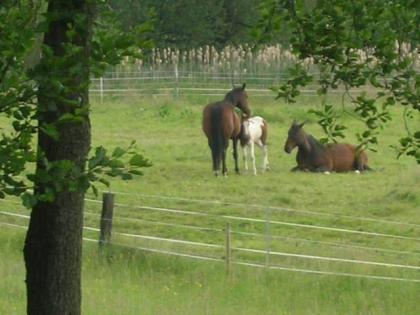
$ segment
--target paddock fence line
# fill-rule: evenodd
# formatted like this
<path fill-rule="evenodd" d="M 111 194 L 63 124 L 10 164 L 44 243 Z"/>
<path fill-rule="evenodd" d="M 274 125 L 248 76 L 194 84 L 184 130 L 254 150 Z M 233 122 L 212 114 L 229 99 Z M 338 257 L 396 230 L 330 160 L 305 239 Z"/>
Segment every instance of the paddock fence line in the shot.
<path fill-rule="evenodd" d="M 111 72 L 107 73 L 102 77 L 91 79 L 90 92 L 92 96 L 99 96 L 102 100 L 105 95 L 122 96 L 128 95 L 143 96 L 191 96 L 195 95 L 204 96 L 221 96 L 225 94 L 227 90 L 231 89 L 232 85 L 246 83 L 248 92 L 254 97 L 269 97 L 273 98 L 277 95 L 272 91 L 287 81 L 287 77 L 285 73 L 261 73 L 257 74 L 253 73 L 222 73 L 202 71 L 179 71 L 175 67 L 173 70 L 159 71 L 146 71 L 115 73 Z M 311 84 L 300 90 L 303 95 L 315 95 L 320 87 L 318 84 Z M 346 90 L 342 87 L 330 91 L 332 94 L 337 93 L 341 94 Z M 363 90 L 355 88 L 350 91 L 358 94 Z"/>
<path fill-rule="evenodd" d="M 229 227 L 217 228 L 148 220 L 119 215 L 114 217 L 106 218 L 98 212 L 93 212 L 89 208 L 84 217 L 94 216 L 97 220 L 101 216 L 99 224 L 102 228 L 102 221 L 128 221 L 132 224 L 139 222 L 157 226 L 160 225 L 220 234 L 224 235 L 224 240 L 217 244 L 207 242 L 200 240 L 187 240 L 172 236 L 166 237 L 128 231 L 121 231 L 118 226 L 112 233 L 117 240 L 108 239 L 105 243 L 110 243 L 114 246 L 121 246 L 139 250 L 188 258 L 220 262 L 225 262 L 228 273 L 231 265 L 238 265 L 275 270 L 293 271 L 303 273 L 355 277 L 374 279 L 414 282 L 420 282 L 417 276 L 411 277 L 404 277 L 323 270 L 316 270 L 312 268 L 301 268 L 297 266 L 284 266 L 273 263 L 270 257 L 286 257 L 292 259 L 356 265 L 365 265 L 393 269 L 419 271 L 420 266 L 411 264 L 405 264 L 358 259 L 321 256 L 302 253 L 294 253 L 283 251 L 271 250 L 270 245 L 273 240 L 287 239 L 283 236 L 271 235 L 271 231 L 267 228 L 276 223 L 267 215 L 264 220 L 240 216 L 223 215 L 196 211 L 148 206 L 142 206 L 134 207 L 128 204 L 114 203 L 115 208 L 122 212 L 124 208 L 130 208 L 135 211 L 144 210 L 161 212 L 184 216 L 200 216 L 204 218 L 218 218 L 225 222 Z M 392 239 L 407 242 L 420 242 L 419 238 L 409 236 L 376 232 L 356 231 L 349 229 L 337 229 L 333 227 L 324 226 L 319 227 L 342 233 L 362 232 L 363 237 Z M 370 247 L 306 239 L 302 239 L 290 237 L 289 240 L 318 243 L 331 246 L 340 246 L 352 249 L 356 248 L 361 250 L 386 251 L 399 255 L 403 254 L 416 256 L 420 254 L 415 251 L 400 251 L 395 249 L 375 248 Z M 235 246 L 232 239 L 233 235 L 257 236 L 265 239 L 265 249 L 251 248 L 241 246 Z M 266 228 L 266 233 L 250 233 L 231 228 L 229 224 L 233 220 L 250 221 L 259 224 L 265 224 Z M 185 246 L 202 249 L 194 252 L 184 252 L 165 246 L 155 247 L 157 245 L 139 246 L 132 240 L 136 239 L 159 244 L 174 244 L 178 246 Z M 232 254 L 242 252 L 266 256 L 266 264 L 242 259 Z M 12 217 L 16 220 L 29 219 L 29 215 L 13 211 L 0 211 L 1 217 Z M 0 224 L 5 226 L 25 228 L 26 225 L 16 224 L 20 222 L 5 222 L 0 219 Z M 88 233 L 100 233 L 100 227 L 86 225 L 84 229 Z M 309 228 L 307 225 L 293 224 L 293 228 L 300 229 Z M 99 242 L 92 237 L 84 236 L 85 241 L 92 242 Z M 87 199 L 87 204 L 101 204 L 97 200 Z M 213 256 L 204 248 L 218 251 Z M 390 222 L 390 224 L 404 224 L 404 222 Z"/>
<path fill-rule="evenodd" d="M 420 224 L 405 222 L 373 218 L 356 216 L 345 215 L 340 213 L 323 212 L 319 211 L 297 209 L 286 207 L 257 204 L 232 202 L 228 201 L 199 199 L 195 198 L 194 199 L 190 198 L 171 196 L 166 196 L 153 194 L 120 192 L 121 191 L 112 191 L 112 194 L 130 196 L 137 198 L 146 198 L 163 200 L 187 202 L 192 203 L 224 206 L 222 205 L 231 206 L 236 206 L 257 209 L 269 209 L 275 211 L 282 211 L 290 213 L 300 213 L 306 215 L 322 216 L 347 218 L 348 219 L 364 221 L 368 221 L 386 224 L 405 225 L 420 228 Z M 107 191 L 100 190 L 101 193 L 106 193 Z"/>
<path fill-rule="evenodd" d="M 367 275 L 350 273 L 322 271 L 307 269 L 283 267 L 279 266 L 268 266 L 260 264 L 239 261 L 235 261 L 231 264 L 242 266 L 252 267 L 261 269 L 278 270 L 302 273 L 307 274 L 323 275 L 332 276 L 338 276 L 356 278 L 379 280 L 397 281 L 404 282 L 420 283 L 420 279 L 412 279 L 393 277 L 383 276 Z M 118 243 L 113 243 L 113 245 L 132 249 L 137 250 L 159 254 L 169 255 L 193 259 L 216 262 L 225 262 L 225 260 L 220 258 L 214 258 L 210 257 L 186 254 L 175 252 L 143 247 L 135 247 L 124 244 Z M 0 221 L 0 225 L 11 227 L 18 228 L 26 230 L 27 226 L 22 225 L 12 224 Z M 91 238 L 83 237 L 84 241 L 96 243 L 98 241 Z"/>

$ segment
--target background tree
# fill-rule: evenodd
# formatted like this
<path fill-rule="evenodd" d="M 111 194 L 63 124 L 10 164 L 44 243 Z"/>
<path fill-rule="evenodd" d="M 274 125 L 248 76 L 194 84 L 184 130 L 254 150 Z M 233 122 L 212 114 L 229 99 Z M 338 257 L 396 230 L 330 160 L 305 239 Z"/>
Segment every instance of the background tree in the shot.
<path fill-rule="evenodd" d="M 290 77 L 287 83 L 277 89 L 278 96 L 292 102 L 299 93 L 299 88 L 315 80 L 321 85 L 318 93 L 322 94 L 342 86 L 346 91 L 342 98 L 347 97 L 354 106 L 351 110 L 343 106 L 340 111 L 325 103 L 322 110 L 313 111 L 319 118 L 319 122 L 327 134 L 327 140 L 334 140 L 338 137 L 344 137 L 344 127 L 339 121 L 339 117 L 345 113 L 362 121 L 366 130 L 357 134 L 361 148 L 373 149 L 373 145 L 377 144 L 379 131 L 390 118 L 389 107 L 397 104 L 405 107 L 403 120 L 407 135 L 402 138 L 397 149 L 399 155 L 406 154 L 412 156 L 420 163 L 420 132 L 417 126 L 410 126 L 410 119 L 420 115 L 419 97 L 420 93 L 420 76 L 418 72 L 418 48 L 420 40 L 420 5 L 418 1 L 411 0 L 389 1 L 385 2 L 377 0 L 349 1 L 345 0 L 323 1 L 265 0 L 262 5 L 262 17 L 255 32 L 258 43 L 266 42 L 285 28 L 290 32 L 290 45 L 298 60 L 297 64 L 290 70 Z M 303 64 L 309 58 L 319 70 L 319 76 L 315 78 Z M 350 88 L 365 88 L 366 92 L 354 97 L 350 92 Z"/>
<path fill-rule="evenodd" d="M 156 47 L 172 47 L 180 49 L 196 48 L 206 45 L 211 45 L 220 48 L 230 44 L 237 45 L 251 42 L 250 30 L 259 18 L 258 0 L 217 0 L 213 1 L 197 0 L 136 0 L 122 1 L 112 0 L 111 6 L 123 24 L 125 30 L 129 30 L 135 26 L 151 19 L 155 20 L 153 36 Z"/>

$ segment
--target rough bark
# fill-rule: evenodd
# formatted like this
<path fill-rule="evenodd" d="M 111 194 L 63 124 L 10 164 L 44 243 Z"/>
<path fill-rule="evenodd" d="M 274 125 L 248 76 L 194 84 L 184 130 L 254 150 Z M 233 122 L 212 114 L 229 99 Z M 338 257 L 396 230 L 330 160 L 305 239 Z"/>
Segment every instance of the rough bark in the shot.
<path fill-rule="evenodd" d="M 38 202 L 32 210 L 24 251 L 26 269 L 27 309 L 28 314 L 47 315 L 51 314 L 60 315 L 70 314 L 76 315 L 81 313 L 81 264 L 82 248 L 83 204 L 84 194 L 83 190 L 72 192 L 67 187 L 56 192 L 55 200 Z M 38 97 L 39 106 L 38 115 L 39 125 L 56 122 L 65 113 L 74 113 L 75 109 L 88 106 L 88 88 L 87 84 L 89 77 L 89 44 L 91 29 L 91 9 L 85 0 L 70 1 L 64 0 L 49 0 L 47 16 L 56 18 L 50 20 L 49 28 L 44 37 L 44 44 L 51 48 L 54 58 L 61 57 L 65 65 L 48 61 L 49 56 L 43 55 L 40 68 L 44 75 L 52 78 L 59 78 L 65 87 L 65 95 L 51 94 L 50 85 L 44 80 L 40 79 Z M 67 122 L 58 126 L 59 139 L 55 140 L 40 130 L 38 140 L 38 156 L 44 156 L 50 162 L 64 160 L 71 160 L 77 168 L 84 169 L 87 155 L 90 147 L 90 125 L 87 113 L 82 122 Z M 77 25 L 77 36 L 69 38 L 66 33 L 70 24 L 77 24 L 74 19 L 86 16 L 86 26 Z M 83 48 L 79 58 L 70 57 L 63 44 L 70 43 Z M 45 193 L 50 187 L 37 178 L 35 185 L 35 194 Z M 46 163 L 40 159 L 37 163 L 36 175 L 47 170 Z M 80 72 L 69 71 L 73 63 L 81 63 L 85 64 Z M 67 99 L 75 100 L 80 103 L 75 106 L 63 100 L 63 96 Z"/>

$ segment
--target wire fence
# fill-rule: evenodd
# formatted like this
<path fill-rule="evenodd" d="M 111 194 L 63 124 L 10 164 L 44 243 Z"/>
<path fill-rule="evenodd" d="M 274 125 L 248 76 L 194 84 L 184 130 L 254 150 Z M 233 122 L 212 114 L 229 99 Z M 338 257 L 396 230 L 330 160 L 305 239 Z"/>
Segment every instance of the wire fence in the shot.
<path fill-rule="evenodd" d="M 188 258 L 221 262 L 226 262 L 226 235 L 233 239 L 229 246 L 230 264 L 262 268 L 318 274 L 413 282 L 420 282 L 419 273 L 420 269 L 418 245 L 420 240 L 417 236 L 419 225 L 404 222 L 386 221 L 395 228 L 410 224 L 411 235 L 381 233 L 381 231 L 367 231 L 316 225 L 315 223 L 305 224 L 274 220 L 267 215 L 264 219 L 242 216 L 220 214 L 201 211 L 195 211 L 142 205 L 137 206 L 126 203 L 115 203 L 118 215 L 113 218 L 114 223 L 112 241 L 113 246 L 121 246 L 139 250 Z M 409 242 L 415 250 L 403 250 L 399 248 L 385 248 L 378 246 L 365 246 L 361 244 L 343 244 L 339 242 L 276 235 L 271 227 L 277 224 L 290 226 L 304 234 L 306 229 L 320 229 L 341 234 L 356 234 L 371 239 L 389 239 L 399 242 Z M 362 257 L 336 257 L 331 253 L 324 255 L 288 250 L 279 250 L 273 247 L 279 240 L 319 245 L 348 250 L 352 253 L 357 250 L 363 253 Z M 90 242 L 97 241 L 95 237 L 100 231 L 99 227 L 94 225 L 100 223 L 100 209 L 101 202 L 87 198 L 86 203 L 84 235 L 85 240 Z M 25 228 L 29 215 L 16 210 L 0 210 L 0 224 L 5 226 Z M 230 221 L 247 222 L 262 225 L 265 232 L 261 233 L 247 231 L 245 226 L 240 224 L 230 229 Z M 144 215 L 142 211 L 163 213 L 158 220 L 134 217 L 140 211 Z M 366 253 L 393 255 L 393 261 L 381 261 Z M 212 237 L 206 238 L 182 232 L 186 230 L 203 233 L 211 233 Z M 212 204 L 216 203 L 225 205 L 230 203 L 189 199 L 191 203 L 198 202 Z M 186 223 L 179 223 L 164 215 L 181 216 Z M 220 220 L 218 227 L 214 227 L 210 221 L 216 219 Z M 200 217 L 190 224 L 185 217 Z M 310 217 L 318 212 L 302 212 L 301 214 Z M 176 233 L 167 235 L 169 227 L 175 229 Z M 161 196 L 166 202 L 175 197 Z M 406 256 L 409 263 L 400 260 Z M 292 211 L 291 209 L 283 210 L 271 207 L 281 211 Z M 136 202 L 137 194 L 132 194 Z M 363 266 L 374 268 L 365 270 Z M 251 208 L 259 205 L 246 205 Z M 229 223 L 228 233 L 225 225 Z M 144 225 L 151 227 L 145 230 Z M 358 216 L 351 219 L 359 220 Z M 376 258 L 384 259 L 381 255 Z M 381 219 L 376 223 L 383 223 Z M 345 267 L 336 267 L 337 264 Z M 237 237 L 243 236 L 245 240 Z M 260 259 L 264 257 L 265 263 Z M 261 239 L 257 242 L 254 238 Z M 154 194 L 154 198 L 160 197 Z M 207 222 L 211 226 L 205 226 Z"/>
<path fill-rule="evenodd" d="M 308 229 L 318 229 L 322 230 L 346 233 L 357 234 L 390 238 L 408 240 L 420 241 L 420 238 L 401 235 L 389 234 L 371 231 L 365 231 L 333 227 L 316 225 L 314 224 L 304 224 L 282 221 L 273 220 L 269 220 L 269 224 L 290 226 Z M 121 208 L 128 208 L 138 210 L 150 210 L 175 214 L 181 214 L 195 216 L 202 216 L 206 217 L 213 216 L 219 217 L 227 220 L 240 221 L 245 221 L 257 223 L 265 223 L 268 221 L 266 219 L 262 219 L 245 217 L 228 215 L 216 215 L 203 212 L 167 208 L 147 206 L 135 206 L 127 204 L 117 203 L 115 205 Z M 86 201 L 94 203 L 102 203 L 99 201 L 90 199 L 86 199 Z"/>
<path fill-rule="evenodd" d="M 273 97 L 277 95 L 272 91 L 287 81 L 286 73 L 263 73 L 257 74 L 253 73 L 249 74 L 240 72 L 236 73 L 220 73 L 201 71 L 178 71 L 176 67 L 173 71 L 147 71 L 116 73 L 110 72 L 99 78 L 92 78 L 90 90 L 91 95 L 101 97 L 101 100 L 105 95 L 122 96 L 132 95 L 139 96 L 172 96 L 176 97 L 197 95 L 204 96 L 217 96 L 224 95 L 226 91 L 231 89 L 232 85 L 246 83 L 248 92 L 254 97 Z M 300 91 L 303 94 L 312 95 L 316 94 L 320 86 L 316 84 L 310 84 Z M 330 92 L 343 94 L 344 89 L 340 87 Z M 352 89 L 352 92 L 357 93 L 361 91 L 360 89 Z"/>

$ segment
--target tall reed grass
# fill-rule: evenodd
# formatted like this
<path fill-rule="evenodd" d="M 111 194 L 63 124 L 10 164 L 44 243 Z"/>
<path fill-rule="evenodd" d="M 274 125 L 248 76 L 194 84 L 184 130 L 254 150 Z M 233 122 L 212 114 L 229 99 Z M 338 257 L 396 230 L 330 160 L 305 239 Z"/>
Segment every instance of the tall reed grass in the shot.
<path fill-rule="evenodd" d="M 220 50 L 212 46 L 205 46 L 194 49 L 182 50 L 174 48 L 154 48 L 141 59 L 134 60 L 128 57 L 119 65 L 115 69 L 116 73 L 121 73 L 147 71 L 168 71 L 191 72 L 207 72 L 215 74 L 253 74 L 257 75 L 263 73 L 282 73 L 292 64 L 298 59 L 289 49 L 285 49 L 280 45 L 268 46 L 255 51 L 249 45 L 235 46 L 227 46 Z M 313 64 L 309 58 L 305 63 L 309 66 Z"/>
<path fill-rule="evenodd" d="M 298 60 L 297 56 L 289 49 L 278 44 L 276 45 L 263 47 L 257 50 L 248 45 L 231 46 L 227 46 L 222 49 L 217 49 L 213 46 L 206 46 L 190 49 L 164 48 L 153 48 L 150 52 L 144 52 L 142 59 L 125 58 L 121 64 L 117 66 L 112 70 L 116 76 L 128 75 L 130 73 L 147 72 L 164 72 L 171 71 L 187 72 L 191 73 L 196 72 L 207 72 L 213 74 L 217 74 L 233 76 L 247 75 L 252 74 L 256 76 L 261 75 L 285 73 L 286 70 Z M 417 48 L 414 48 L 409 45 L 404 43 L 400 45 L 396 43 L 395 51 L 399 53 L 402 57 L 408 57 L 414 60 L 413 67 L 420 68 L 420 60 Z M 372 48 L 371 50 L 356 50 L 354 51 L 358 57 L 358 62 L 363 63 L 376 63 L 375 52 Z M 307 58 L 303 62 L 310 70 L 316 72 L 317 68 L 312 58 Z"/>

